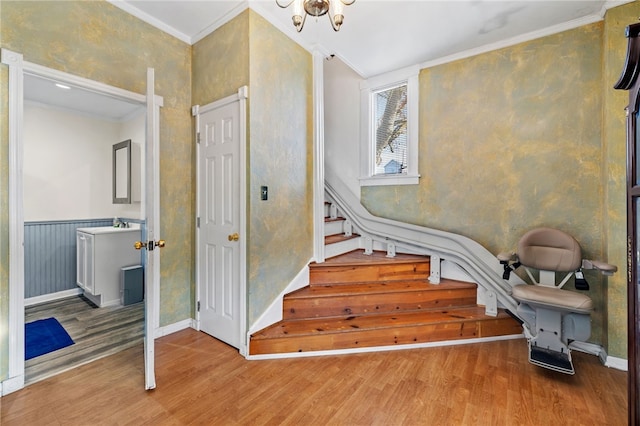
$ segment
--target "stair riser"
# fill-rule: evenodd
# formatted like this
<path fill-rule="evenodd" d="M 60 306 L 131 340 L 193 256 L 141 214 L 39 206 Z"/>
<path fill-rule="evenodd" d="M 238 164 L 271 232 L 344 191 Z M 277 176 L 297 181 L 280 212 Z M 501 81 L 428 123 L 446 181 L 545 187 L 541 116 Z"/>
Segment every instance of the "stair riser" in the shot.
<path fill-rule="evenodd" d="M 359 237 L 336 243 L 330 243 L 325 246 L 325 258 L 328 258 L 359 249 L 361 245 L 361 239 Z"/>
<path fill-rule="evenodd" d="M 510 318 L 502 319 L 440 324 L 431 324 L 393 329 L 355 331 L 339 333 L 300 336 L 295 339 L 282 338 L 259 340 L 252 340 L 250 346 L 250 355 L 278 353 L 306 352 L 384 346 L 390 346 L 476 338 L 491 336 L 521 334 L 522 328 Z"/>
<path fill-rule="evenodd" d="M 350 283 L 380 281 L 428 279 L 430 271 L 430 266 L 428 262 L 418 262 L 414 263 L 364 266 L 337 266 L 310 268 L 310 287 L 329 284 L 334 285 L 341 283 Z"/>
<path fill-rule="evenodd" d="M 340 234 L 344 232 L 343 227 L 344 221 L 334 221 L 330 222 L 325 222 L 324 227 L 324 235 L 327 236 L 331 235 Z"/>
<path fill-rule="evenodd" d="M 324 217 L 329 217 L 330 215 L 330 211 L 331 203 L 327 202 L 325 202 L 324 207 Z"/>
<path fill-rule="evenodd" d="M 415 291 L 394 293 L 339 295 L 317 298 L 309 298 L 299 299 L 285 297 L 283 304 L 283 319 L 297 319 L 380 313 L 386 313 L 461 306 L 476 306 L 476 289 L 472 289 Z"/>

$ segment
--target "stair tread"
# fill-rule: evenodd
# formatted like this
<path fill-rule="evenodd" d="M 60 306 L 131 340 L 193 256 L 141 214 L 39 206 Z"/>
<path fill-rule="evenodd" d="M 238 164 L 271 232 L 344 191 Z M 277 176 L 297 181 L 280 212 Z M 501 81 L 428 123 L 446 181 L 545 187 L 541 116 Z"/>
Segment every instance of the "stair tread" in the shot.
<path fill-rule="evenodd" d="M 325 245 L 332 244 L 337 242 L 346 241 L 352 239 L 358 238 L 361 236 L 355 233 L 350 236 L 347 236 L 343 234 L 336 234 L 325 236 Z"/>
<path fill-rule="evenodd" d="M 379 281 L 426 280 L 430 274 L 430 260 L 427 256 L 408 254 L 399 254 L 395 257 L 387 257 L 386 251 L 375 251 L 369 255 L 364 254 L 364 250 L 358 249 L 351 252 L 330 258 L 323 263 L 310 263 L 309 268 L 310 286 L 346 284 L 351 283 Z"/>
<path fill-rule="evenodd" d="M 324 221 L 327 222 L 331 222 L 344 221 L 347 219 L 339 216 L 334 218 L 330 217 L 324 217 Z"/>
<path fill-rule="evenodd" d="M 474 321 L 497 320 L 511 318 L 506 312 L 500 310 L 495 318 L 485 315 L 485 308 L 478 306 L 445 309 L 413 311 L 407 312 L 397 312 L 386 314 L 372 314 L 344 317 L 335 317 L 311 319 L 299 319 L 285 320 L 264 329 L 254 334 L 251 338 L 255 340 L 274 338 L 295 337 L 299 336 L 355 332 L 369 330 L 376 330 L 448 323 L 457 323 L 467 321 Z"/>
<path fill-rule="evenodd" d="M 443 279 L 440 284 L 432 284 L 425 280 L 410 280 L 375 282 L 368 282 L 341 284 L 314 286 L 308 286 L 290 293 L 285 296 L 286 299 L 299 299 L 323 297 L 329 297 L 355 295 L 406 292 L 431 291 L 462 290 L 463 289 L 476 289 L 477 285 L 473 283 Z"/>
<path fill-rule="evenodd" d="M 386 251 L 374 251 L 369 255 L 364 254 L 364 250 L 359 249 L 350 252 L 326 259 L 323 263 L 312 262 L 309 266 L 311 268 L 328 268 L 338 266 L 353 266 L 377 264 L 387 264 L 414 263 L 418 262 L 423 263 L 430 263 L 430 259 L 428 256 L 399 253 L 394 257 L 387 257 Z"/>

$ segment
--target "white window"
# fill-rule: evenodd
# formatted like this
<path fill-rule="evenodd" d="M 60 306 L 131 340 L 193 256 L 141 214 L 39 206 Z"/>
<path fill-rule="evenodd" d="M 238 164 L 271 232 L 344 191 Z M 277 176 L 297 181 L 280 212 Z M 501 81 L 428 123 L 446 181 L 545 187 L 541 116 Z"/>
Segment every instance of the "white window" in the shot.
<path fill-rule="evenodd" d="M 378 185 L 390 185 L 417 184 L 419 179 L 418 168 L 418 77 L 416 69 L 405 70 L 368 80 L 361 85 L 361 104 L 363 121 L 362 125 L 361 174 L 360 182 L 361 186 Z"/>

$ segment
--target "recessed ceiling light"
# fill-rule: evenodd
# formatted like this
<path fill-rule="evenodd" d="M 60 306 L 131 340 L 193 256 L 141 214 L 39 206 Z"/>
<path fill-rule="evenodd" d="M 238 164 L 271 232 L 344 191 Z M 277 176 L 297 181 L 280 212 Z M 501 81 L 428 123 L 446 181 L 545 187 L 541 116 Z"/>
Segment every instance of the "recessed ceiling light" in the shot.
<path fill-rule="evenodd" d="M 68 89 L 66 90 L 70 89 L 70 87 L 66 85 L 58 83 L 55 83 L 55 87 L 56 86 L 59 88 L 64 89 Z"/>

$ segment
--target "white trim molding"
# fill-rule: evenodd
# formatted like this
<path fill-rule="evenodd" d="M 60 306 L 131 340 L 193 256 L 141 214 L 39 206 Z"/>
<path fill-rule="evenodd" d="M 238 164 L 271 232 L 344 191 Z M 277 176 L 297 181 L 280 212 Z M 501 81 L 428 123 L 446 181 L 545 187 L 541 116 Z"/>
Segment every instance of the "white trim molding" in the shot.
<path fill-rule="evenodd" d="M 237 5 L 232 9 L 222 16 L 195 34 L 189 39 L 189 43 L 192 45 L 203 39 L 215 31 L 219 28 L 233 19 L 240 14 L 249 7 L 247 0 L 245 0 Z"/>
<path fill-rule="evenodd" d="M 298 272 L 298 273 L 288 285 L 285 289 L 280 292 L 275 298 L 271 304 L 264 312 L 251 326 L 247 333 L 247 341 L 250 342 L 250 335 L 253 333 L 278 322 L 283 319 L 283 299 L 285 295 L 308 285 L 309 283 L 309 270 L 308 266 L 306 266 Z M 310 260 L 307 265 L 312 261 Z"/>
<path fill-rule="evenodd" d="M 325 199 L 324 180 L 324 79 L 324 55 L 319 51 L 314 51 L 313 56 L 313 127 L 314 131 L 313 146 L 314 157 L 313 168 L 313 218 L 314 240 L 314 257 L 316 262 L 323 263 L 325 259 L 324 220 L 324 203 Z"/>
<path fill-rule="evenodd" d="M 2 63 L 9 66 L 8 108 L 9 158 L 9 180 L 8 184 L 9 200 L 9 275 L 8 376 L 2 384 L 3 395 L 24 387 L 24 305 L 24 245 L 23 180 L 23 135 L 24 89 L 24 73 L 56 80 L 60 82 L 143 105 L 146 105 L 146 96 L 99 82 L 24 61 L 22 54 L 2 48 L 0 54 Z M 162 97 L 155 96 L 156 103 L 162 106 Z"/>
<path fill-rule="evenodd" d="M 197 133 L 199 126 L 199 115 L 238 101 L 240 110 L 239 135 L 240 142 L 239 153 L 240 174 L 241 180 L 239 194 L 240 212 L 239 227 L 242 236 L 239 241 L 240 251 L 239 292 L 246 297 L 241 297 L 239 311 L 247 312 L 247 273 L 246 269 L 247 261 L 247 240 L 245 236 L 247 227 L 247 193 L 246 182 L 242 177 L 246 176 L 247 152 L 247 135 L 246 131 L 247 121 L 247 101 L 249 97 L 249 86 L 243 86 L 237 89 L 237 93 L 204 105 L 192 105 L 191 113 L 194 118 L 194 125 Z M 248 353 L 247 326 L 247 315 L 240 315 L 240 343 L 238 348 L 239 352 L 243 356 Z M 201 299 L 200 286 L 199 266 L 202 261 L 196 249 L 196 264 L 195 269 L 196 285 L 195 304 Z M 200 245 L 197 218 L 201 217 L 199 189 L 196 187 L 196 248 Z M 200 176 L 200 149 L 196 144 L 196 176 Z M 200 330 L 200 315 L 196 308 L 196 317 L 192 323 L 195 330 Z"/>
<path fill-rule="evenodd" d="M 13 377 L 0 383 L 1 396 L 4 396 L 19 390 L 23 388 L 25 384 L 24 375 Z"/>
<path fill-rule="evenodd" d="M 604 364 L 605 366 L 623 371 L 628 371 L 628 360 L 626 359 L 616 357 L 608 356 L 606 357 L 606 361 Z"/>
<path fill-rule="evenodd" d="M 57 300 L 75 296 L 83 294 L 83 290 L 79 288 L 74 289 L 66 290 L 53 293 L 47 294 L 24 299 L 24 305 L 25 307 L 43 303 Z"/>
<path fill-rule="evenodd" d="M 187 35 L 178 30 L 173 27 L 150 15 L 127 2 L 119 0 L 106 0 L 111 4 L 116 7 L 141 20 L 170 35 L 186 43 L 191 44 L 191 38 Z"/>
<path fill-rule="evenodd" d="M 605 349 L 599 345 L 587 342 L 572 341 L 569 347 L 574 350 L 597 356 L 604 366 L 624 371 L 628 371 L 628 361 L 625 359 L 609 356 L 607 354 Z"/>
<path fill-rule="evenodd" d="M 300 358 L 317 356 L 340 355 L 390 351 L 414 349 L 418 349 L 434 347 L 443 347 L 450 346 L 471 344 L 496 341 L 521 339 L 525 338 L 523 334 L 489 337 L 444 341 L 388 346 L 381 346 L 347 349 L 320 351 L 298 352 L 281 353 L 277 354 L 251 355 L 245 357 L 249 360 L 264 360 L 275 359 Z"/>
<path fill-rule="evenodd" d="M 414 66 L 377 76 L 364 81 L 360 85 L 361 96 L 360 177 L 359 181 L 361 186 L 404 185 L 414 185 L 419 183 L 420 176 L 418 171 L 419 151 L 419 67 Z M 373 104 L 372 95 L 374 91 L 392 87 L 401 84 L 407 84 L 407 174 L 400 174 L 378 175 L 374 174 L 373 119 Z"/>
<path fill-rule="evenodd" d="M 9 153 L 8 209 L 9 213 L 9 308 L 8 339 L 9 343 L 8 352 L 8 378 L 3 385 L 4 392 L 17 390 L 24 386 L 24 287 L 24 256 L 15 253 L 23 253 L 24 231 L 22 190 L 23 182 L 23 164 L 22 127 L 24 108 L 23 101 L 25 64 L 22 54 L 2 48 L 1 53 L 2 63 L 9 66 L 9 103 L 8 107 Z"/>
<path fill-rule="evenodd" d="M 627 3 L 625 2 L 617 2 L 620 4 L 611 5 L 608 7 L 603 6 L 603 10 L 598 14 L 593 14 L 549 27 L 523 34 L 504 40 L 470 49 L 450 55 L 427 61 L 420 64 L 420 69 L 429 68 L 482 54 L 534 40 L 573 29 L 586 25 L 601 21 L 604 17 L 605 9 Z"/>
<path fill-rule="evenodd" d="M 169 335 L 189 328 L 193 328 L 193 319 L 188 318 L 181 321 L 171 324 L 157 328 L 154 333 L 155 339 Z"/>

